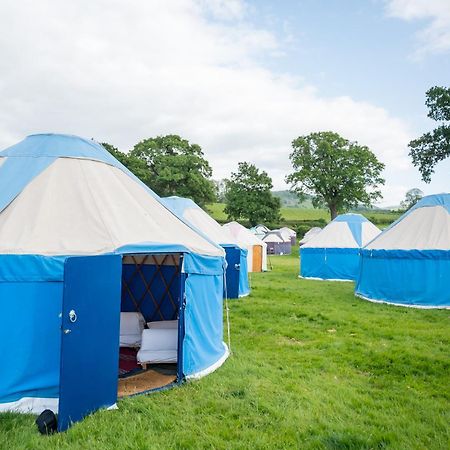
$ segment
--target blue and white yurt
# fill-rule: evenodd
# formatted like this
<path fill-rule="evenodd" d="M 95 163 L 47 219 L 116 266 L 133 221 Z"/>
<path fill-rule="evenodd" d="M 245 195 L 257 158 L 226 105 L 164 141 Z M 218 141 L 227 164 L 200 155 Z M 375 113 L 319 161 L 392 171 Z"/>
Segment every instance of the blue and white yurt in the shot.
<path fill-rule="evenodd" d="M 160 199 L 96 142 L 69 135 L 41 134 L 31 136 L 0 153 L 0 356 L 0 411 L 8 410 L 39 413 L 48 408 L 58 413 L 58 427 L 61 431 L 97 408 L 114 406 L 118 397 L 137 393 L 133 377 L 140 377 L 145 391 L 205 375 L 221 365 L 228 356 L 228 349 L 223 340 L 223 283 L 225 262 L 223 249 L 213 244 L 184 223 L 163 205 Z"/>
<path fill-rule="evenodd" d="M 224 228 L 205 211 L 190 199 L 176 196 L 172 196 L 161 199 L 165 205 L 190 226 L 198 232 L 216 244 L 224 248 L 226 255 L 227 266 L 226 273 L 226 294 L 228 298 L 235 298 L 247 296 L 250 292 L 248 279 L 247 260 L 247 249 L 239 244 L 230 231 Z"/>
<path fill-rule="evenodd" d="M 366 299 L 402 305 L 429 308 L 450 307 L 450 193 L 426 196 L 422 199 L 362 250 L 360 274 L 356 286 L 356 294 Z"/>
<path fill-rule="evenodd" d="M 287 255 L 291 253 L 292 246 L 290 236 L 283 237 L 279 230 L 271 230 L 266 233 L 262 240 L 266 243 L 267 247 L 267 255 Z"/>
<path fill-rule="evenodd" d="M 359 214 L 344 214 L 338 216 L 319 232 L 300 247 L 301 268 L 300 275 L 304 278 L 334 280 L 355 280 L 358 274 L 359 266 L 359 254 L 362 247 L 373 239 L 380 233 L 379 229 L 363 216 Z"/>

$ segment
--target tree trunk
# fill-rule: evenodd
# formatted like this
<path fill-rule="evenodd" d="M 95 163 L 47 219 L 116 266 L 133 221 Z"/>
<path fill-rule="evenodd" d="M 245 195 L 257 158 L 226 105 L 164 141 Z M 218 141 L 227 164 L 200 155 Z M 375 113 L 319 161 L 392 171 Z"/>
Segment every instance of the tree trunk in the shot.
<path fill-rule="evenodd" d="M 333 220 L 337 217 L 338 213 L 336 205 L 332 204 L 330 204 L 329 207 L 330 214 L 331 216 L 331 220 Z"/>

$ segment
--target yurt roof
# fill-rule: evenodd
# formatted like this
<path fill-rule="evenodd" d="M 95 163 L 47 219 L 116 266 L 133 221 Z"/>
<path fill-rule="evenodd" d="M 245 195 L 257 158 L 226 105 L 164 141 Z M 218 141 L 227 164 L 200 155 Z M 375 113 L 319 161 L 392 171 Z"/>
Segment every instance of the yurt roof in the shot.
<path fill-rule="evenodd" d="M 380 235 L 366 246 L 366 249 L 374 249 L 431 250 L 450 250 L 450 193 L 444 193 L 424 197 L 389 227 L 384 230 Z"/>
<path fill-rule="evenodd" d="M 305 243 L 301 248 L 358 248 L 364 246 L 379 234 L 380 230 L 362 215 L 350 213 L 344 214 L 338 216 L 320 231 Z"/>
<path fill-rule="evenodd" d="M 269 242 L 272 243 L 281 243 L 285 242 L 280 235 L 276 232 L 269 232 L 264 236 L 262 240 L 267 243 Z"/>
<path fill-rule="evenodd" d="M 239 245 L 237 240 L 228 229 L 224 228 L 214 219 L 191 199 L 175 196 L 162 198 L 162 200 L 166 206 L 170 209 L 179 217 L 185 221 L 196 230 L 197 230 L 205 235 L 215 243 L 219 245 Z"/>
<path fill-rule="evenodd" d="M 260 245 L 265 246 L 266 244 L 259 238 L 248 229 L 242 225 L 235 221 L 223 225 L 224 228 L 228 229 L 231 233 L 239 242 L 246 243 L 249 245 Z"/>
<path fill-rule="evenodd" d="M 114 251 L 129 244 L 178 245 L 197 254 L 224 256 L 223 250 L 207 240 L 178 218 L 163 205 L 159 197 L 130 172 L 103 147 L 95 141 L 69 135 L 55 134 L 39 134 L 30 136 L 0 153 L 0 253 L 55 255 L 97 254 Z"/>

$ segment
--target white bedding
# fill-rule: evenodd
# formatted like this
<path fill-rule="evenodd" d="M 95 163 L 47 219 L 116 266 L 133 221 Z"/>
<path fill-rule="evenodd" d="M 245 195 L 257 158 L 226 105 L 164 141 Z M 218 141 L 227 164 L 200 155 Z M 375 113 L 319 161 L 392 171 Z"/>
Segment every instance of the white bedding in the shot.
<path fill-rule="evenodd" d="M 177 363 L 178 335 L 178 330 L 175 328 L 149 328 L 142 331 L 141 347 L 137 354 L 137 359 L 139 363 Z"/>
<path fill-rule="evenodd" d="M 145 320 L 141 313 L 137 312 L 121 312 L 120 317 L 120 347 L 137 347 L 141 346 L 142 332 L 145 326 Z"/>

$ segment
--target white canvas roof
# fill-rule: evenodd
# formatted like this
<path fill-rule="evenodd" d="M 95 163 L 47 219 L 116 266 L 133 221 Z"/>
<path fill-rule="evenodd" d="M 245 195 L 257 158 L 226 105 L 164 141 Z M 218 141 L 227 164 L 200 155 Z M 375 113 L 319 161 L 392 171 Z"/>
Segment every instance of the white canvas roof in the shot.
<path fill-rule="evenodd" d="M 239 246 L 239 243 L 229 230 L 223 227 L 205 211 L 194 202 L 192 200 L 175 196 L 163 198 L 163 201 L 167 207 L 184 220 L 195 229 L 203 233 L 216 244 L 221 245 L 226 245 L 226 244 Z"/>
<path fill-rule="evenodd" d="M 252 270 L 253 248 L 254 245 L 262 246 L 262 270 L 265 271 L 267 270 L 267 244 L 259 238 L 248 229 L 242 225 L 235 221 L 223 225 L 223 227 L 228 229 L 241 246 L 248 249 L 248 267 L 250 272 Z"/>
<path fill-rule="evenodd" d="M 114 251 L 118 248 L 126 245 L 143 243 L 183 245 L 192 252 L 200 254 L 224 256 L 223 250 L 208 241 L 179 219 L 162 204 L 159 198 L 130 174 L 97 143 L 72 136 L 60 135 L 35 135 L 6 150 L 6 158 L 0 156 L 0 167 L 5 172 L 7 168 L 5 161 L 13 157 L 15 165 L 22 157 L 27 164 L 37 164 L 40 158 L 52 158 L 50 164 L 36 176 L 31 179 L 12 201 L 0 209 L 0 253 L 55 255 L 97 254 Z M 66 144 L 77 157 L 63 156 Z M 36 155 L 32 154 L 36 145 Z"/>
<path fill-rule="evenodd" d="M 321 232 L 322 230 L 322 228 L 318 227 L 313 227 L 307 232 L 305 234 L 301 240 L 300 239 L 300 244 L 304 244 L 306 243 L 317 234 Z"/>
<path fill-rule="evenodd" d="M 440 194 L 438 195 L 424 197 L 421 201 L 375 239 L 366 246 L 366 249 L 433 250 L 450 250 L 450 194 Z"/>
<path fill-rule="evenodd" d="M 289 236 L 292 237 L 292 236 L 296 236 L 296 232 L 294 230 L 287 227 L 282 227 L 281 229 L 280 227 L 280 232 L 285 233 Z"/>
<path fill-rule="evenodd" d="M 263 241 L 267 243 L 267 242 L 276 243 L 281 243 L 285 242 L 277 233 L 273 233 L 271 232 L 267 234 L 264 236 Z"/>
<path fill-rule="evenodd" d="M 337 217 L 325 227 L 320 232 L 316 234 L 303 245 L 302 248 L 355 248 L 362 247 L 376 237 L 381 231 L 363 216 L 358 214 L 345 214 Z"/>

